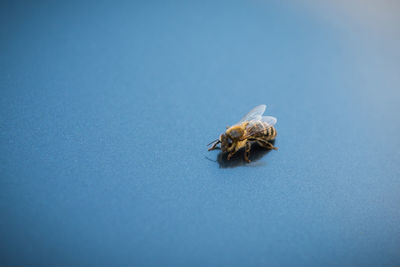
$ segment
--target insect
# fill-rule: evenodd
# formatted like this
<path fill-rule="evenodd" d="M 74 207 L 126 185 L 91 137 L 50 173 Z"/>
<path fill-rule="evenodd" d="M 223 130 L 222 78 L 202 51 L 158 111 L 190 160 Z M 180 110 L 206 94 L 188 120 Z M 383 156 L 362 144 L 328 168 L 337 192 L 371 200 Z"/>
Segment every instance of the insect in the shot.
<path fill-rule="evenodd" d="M 213 145 L 207 150 L 210 151 L 216 149 L 218 144 L 221 144 L 221 148 L 222 152 L 229 152 L 227 157 L 228 161 L 239 149 L 245 147 L 244 159 L 248 162 L 250 162 L 249 157 L 251 147 L 251 143 L 257 142 L 261 146 L 265 148 L 277 150 L 279 148 L 272 146 L 274 145 L 269 142 L 275 139 L 277 132 L 274 126 L 278 120 L 274 117 L 270 116 L 262 116 L 266 109 L 266 105 L 260 105 L 255 107 L 249 112 L 236 124 L 230 127 L 228 126 L 226 131 L 220 137 L 207 145 Z"/>

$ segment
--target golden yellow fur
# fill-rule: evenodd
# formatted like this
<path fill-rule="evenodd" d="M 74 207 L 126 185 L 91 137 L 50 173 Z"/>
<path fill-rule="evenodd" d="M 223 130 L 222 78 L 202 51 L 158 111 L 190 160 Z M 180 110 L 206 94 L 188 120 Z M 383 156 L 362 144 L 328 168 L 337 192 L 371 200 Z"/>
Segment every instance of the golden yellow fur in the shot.
<path fill-rule="evenodd" d="M 244 122 L 238 125 L 233 126 L 228 128 L 224 134 L 221 134 L 219 138 L 208 151 L 215 149 L 218 144 L 221 143 L 221 150 L 224 152 L 229 152 L 227 159 L 229 160 L 236 152 L 242 148 L 245 148 L 244 159 L 248 162 L 250 162 L 249 157 L 251 146 L 250 142 L 255 141 L 261 146 L 268 149 L 278 149 L 268 141 L 274 140 L 276 136 L 276 131 L 274 127 L 267 124 L 263 122 L 259 121 L 260 122 Z"/>

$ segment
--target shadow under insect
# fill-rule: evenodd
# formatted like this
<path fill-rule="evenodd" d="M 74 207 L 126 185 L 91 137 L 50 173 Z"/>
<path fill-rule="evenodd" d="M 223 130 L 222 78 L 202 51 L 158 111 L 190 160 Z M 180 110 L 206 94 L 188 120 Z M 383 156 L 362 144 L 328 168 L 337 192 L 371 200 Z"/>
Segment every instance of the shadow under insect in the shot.
<path fill-rule="evenodd" d="M 241 166 L 258 166 L 257 161 L 261 159 L 264 155 L 268 154 L 271 150 L 262 147 L 256 143 L 251 144 L 251 149 L 249 159 L 252 161 L 248 164 L 244 158 L 244 149 L 241 149 L 235 153 L 228 161 L 227 157 L 228 153 L 226 152 L 220 152 L 217 157 L 217 161 L 219 164 L 221 169 L 222 168 L 231 168 Z M 269 141 L 274 145 L 275 141 Z M 260 164 L 263 165 L 265 164 Z"/>

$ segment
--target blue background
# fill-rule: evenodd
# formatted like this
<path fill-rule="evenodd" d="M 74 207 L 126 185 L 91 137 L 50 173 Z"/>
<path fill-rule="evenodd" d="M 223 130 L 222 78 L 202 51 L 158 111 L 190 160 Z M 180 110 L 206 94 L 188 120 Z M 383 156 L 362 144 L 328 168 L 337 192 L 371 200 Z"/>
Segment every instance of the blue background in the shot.
<path fill-rule="evenodd" d="M 3 2 L 0 6 L 0 238 L 1 264 L 58 265 L 105 265 L 294 266 L 400 266 L 400 143 L 399 139 L 400 61 L 399 7 L 396 3 L 352 0 L 333 3 L 308 1 L 292 3 L 264 1 L 186 2 L 88 2 L 84 3 L 30 2 Z M 267 152 L 254 148 L 251 164 L 245 164 L 240 155 L 228 162 L 218 151 L 207 152 L 207 144 L 254 106 L 263 103 L 268 105 L 266 114 L 278 117 L 276 151 Z"/>

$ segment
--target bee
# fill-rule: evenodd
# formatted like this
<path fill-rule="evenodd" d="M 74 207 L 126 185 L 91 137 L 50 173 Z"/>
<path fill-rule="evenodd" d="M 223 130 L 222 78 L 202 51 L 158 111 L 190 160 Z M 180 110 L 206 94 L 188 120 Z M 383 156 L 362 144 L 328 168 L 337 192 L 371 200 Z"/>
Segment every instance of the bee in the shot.
<path fill-rule="evenodd" d="M 222 152 L 229 152 L 227 157 L 228 161 L 239 149 L 245 147 L 244 159 L 250 163 L 249 156 L 252 143 L 257 142 L 262 148 L 278 150 L 279 149 L 269 142 L 276 138 L 277 132 L 274 126 L 278 120 L 274 117 L 270 116 L 262 116 L 266 109 L 266 105 L 258 105 L 249 112 L 236 124 L 230 127 L 228 126 L 226 131 L 217 139 L 211 142 L 208 146 L 212 144 L 208 151 L 216 149 L 218 144 L 221 144 L 221 148 Z"/>

